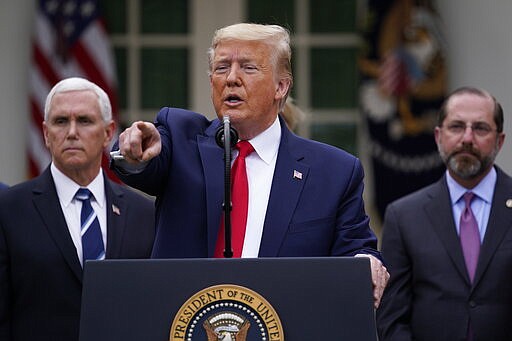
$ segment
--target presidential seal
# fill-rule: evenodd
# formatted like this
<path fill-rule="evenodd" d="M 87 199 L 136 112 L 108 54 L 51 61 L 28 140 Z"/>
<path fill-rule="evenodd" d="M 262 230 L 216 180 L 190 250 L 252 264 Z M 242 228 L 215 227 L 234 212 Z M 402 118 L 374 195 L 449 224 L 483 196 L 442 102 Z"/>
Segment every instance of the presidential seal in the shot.
<path fill-rule="evenodd" d="M 226 284 L 207 287 L 191 297 L 183 304 L 174 318 L 170 331 L 169 341 L 284 341 L 283 329 L 279 318 L 276 312 L 266 299 L 254 291 L 242 286 Z"/>

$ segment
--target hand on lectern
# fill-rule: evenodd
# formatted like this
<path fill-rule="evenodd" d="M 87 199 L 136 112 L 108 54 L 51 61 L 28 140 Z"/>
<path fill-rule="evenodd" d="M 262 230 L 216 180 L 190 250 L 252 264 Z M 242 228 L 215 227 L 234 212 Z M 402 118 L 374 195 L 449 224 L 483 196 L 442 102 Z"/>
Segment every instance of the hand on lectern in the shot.
<path fill-rule="evenodd" d="M 354 257 L 368 257 L 370 260 L 371 274 L 373 286 L 374 304 L 375 308 L 378 308 L 385 288 L 390 276 L 386 268 L 379 259 L 371 255 L 367 254 L 358 254 Z"/>

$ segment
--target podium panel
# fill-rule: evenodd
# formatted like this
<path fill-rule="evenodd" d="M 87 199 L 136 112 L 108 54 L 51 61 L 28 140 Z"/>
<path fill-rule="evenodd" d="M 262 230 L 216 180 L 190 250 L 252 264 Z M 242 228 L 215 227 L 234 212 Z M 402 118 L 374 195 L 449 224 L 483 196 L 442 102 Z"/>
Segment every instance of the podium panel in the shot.
<path fill-rule="evenodd" d="M 248 341 L 299 341 L 314 340 L 343 341 L 377 341 L 369 260 L 365 258 L 343 257 L 314 258 L 199 259 L 133 260 L 106 260 L 85 262 L 84 273 L 80 333 L 80 341 L 109 341 L 113 340 L 134 341 L 157 341 L 171 340 L 210 341 L 225 340 Z"/>

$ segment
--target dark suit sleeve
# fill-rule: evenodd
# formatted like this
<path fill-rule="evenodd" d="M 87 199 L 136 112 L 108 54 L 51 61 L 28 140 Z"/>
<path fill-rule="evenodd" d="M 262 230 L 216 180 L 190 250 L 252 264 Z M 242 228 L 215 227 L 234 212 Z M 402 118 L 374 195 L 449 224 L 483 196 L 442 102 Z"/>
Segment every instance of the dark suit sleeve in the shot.
<path fill-rule="evenodd" d="M 10 299 L 11 295 L 10 291 L 9 270 L 9 264 L 7 247 L 3 230 L 3 226 L 0 226 L 0 340 L 11 340 L 10 335 Z"/>
<path fill-rule="evenodd" d="M 410 320 L 412 293 L 411 262 L 401 231 L 399 215 L 394 205 L 390 205 L 386 211 L 384 219 L 382 243 L 382 254 L 388 270 L 391 276 L 380 305 L 377 311 L 377 323 L 380 341 L 391 341 L 412 340 L 410 328 Z"/>
<path fill-rule="evenodd" d="M 203 135 L 206 128 L 211 124 L 204 115 L 182 109 L 165 107 L 161 109 L 156 118 L 154 123 L 160 134 L 161 140 L 161 151 L 158 156 L 150 160 L 143 170 L 134 174 L 127 173 L 117 166 L 115 162 L 111 162 L 111 167 L 123 182 L 148 194 L 155 196 L 161 195 L 165 193 L 165 189 L 171 173 L 172 160 L 175 156 L 174 148 L 180 149 L 189 148 L 194 145 L 198 135 Z M 117 142 L 113 149 L 118 149 Z"/>
<path fill-rule="evenodd" d="M 128 189 L 126 189 L 126 195 L 130 203 L 130 206 L 125 233 L 125 238 L 123 238 L 122 258 L 150 258 L 154 240 L 155 232 L 155 209 L 153 201 L 138 194 L 132 192 Z"/>
<path fill-rule="evenodd" d="M 362 198 L 364 187 L 363 179 L 364 175 L 361 163 L 354 157 L 353 170 L 348 185 L 341 201 L 341 205 L 338 210 L 336 234 L 336 241 L 332 251 L 332 255 L 353 256 L 361 253 L 373 255 L 380 259 L 380 254 L 377 250 L 377 240 L 369 226 L 369 219 L 365 212 L 364 203 Z"/>
<path fill-rule="evenodd" d="M 110 167 L 124 183 L 129 185 L 151 195 L 159 195 L 165 187 L 165 183 L 169 174 L 170 161 L 172 156 L 172 138 L 170 130 L 170 126 L 168 121 L 170 114 L 169 108 L 163 108 L 158 114 L 154 123 L 160 133 L 161 143 L 161 151 L 159 155 L 151 160 L 142 168 L 135 172 L 123 168 L 121 163 L 111 160 Z M 118 145 L 119 141 L 116 141 L 112 149 L 113 151 L 119 149 Z"/>

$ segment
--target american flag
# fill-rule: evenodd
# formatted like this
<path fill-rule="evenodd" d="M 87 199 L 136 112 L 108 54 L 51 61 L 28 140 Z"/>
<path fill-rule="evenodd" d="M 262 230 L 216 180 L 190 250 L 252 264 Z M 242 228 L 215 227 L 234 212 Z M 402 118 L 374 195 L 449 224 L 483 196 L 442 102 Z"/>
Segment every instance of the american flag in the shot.
<path fill-rule="evenodd" d="M 42 124 L 44 117 L 44 105 L 46 97 L 53 86 L 62 79 L 74 76 L 86 78 L 104 89 L 109 96 L 112 104 L 113 117 L 117 122 L 117 103 L 115 65 L 104 23 L 99 12 L 98 1 L 92 0 L 38 0 L 35 17 L 34 32 L 32 46 L 32 62 L 30 76 L 30 88 L 29 97 L 31 114 L 29 125 L 28 157 L 30 177 L 38 176 L 49 164 L 52 158 L 45 146 L 42 128 Z M 106 150 L 103 160 L 103 167 L 111 179 L 117 179 L 108 168 L 108 159 Z"/>

